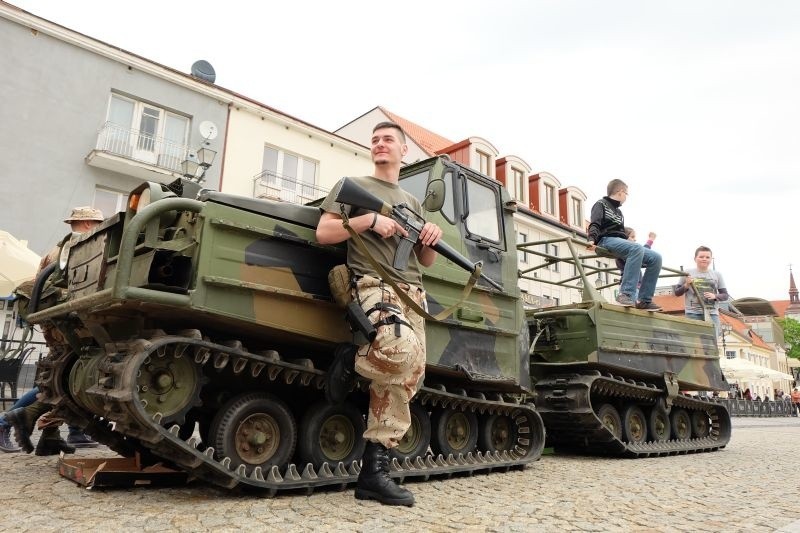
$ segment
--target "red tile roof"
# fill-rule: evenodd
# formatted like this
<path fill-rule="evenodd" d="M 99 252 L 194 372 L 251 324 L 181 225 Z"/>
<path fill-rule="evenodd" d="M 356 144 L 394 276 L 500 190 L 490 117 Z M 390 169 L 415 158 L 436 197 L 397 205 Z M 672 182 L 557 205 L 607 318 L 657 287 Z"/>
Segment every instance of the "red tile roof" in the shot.
<path fill-rule="evenodd" d="M 785 317 L 786 311 L 789 306 L 791 302 L 790 300 L 781 300 L 779 301 L 770 301 L 770 303 L 776 312 L 778 316 L 782 318 Z"/>
<path fill-rule="evenodd" d="M 401 126 L 408 136 L 412 139 L 424 150 L 432 157 L 438 152 L 454 144 L 455 143 L 410 121 L 391 112 L 384 108 L 379 106 L 379 109 L 391 120 Z"/>
<path fill-rule="evenodd" d="M 731 316 L 724 313 L 720 313 L 721 322 L 730 325 L 736 334 L 750 341 L 753 345 L 770 350 L 772 349 L 769 344 L 766 343 L 761 336 L 756 333 L 749 325 Z"/>

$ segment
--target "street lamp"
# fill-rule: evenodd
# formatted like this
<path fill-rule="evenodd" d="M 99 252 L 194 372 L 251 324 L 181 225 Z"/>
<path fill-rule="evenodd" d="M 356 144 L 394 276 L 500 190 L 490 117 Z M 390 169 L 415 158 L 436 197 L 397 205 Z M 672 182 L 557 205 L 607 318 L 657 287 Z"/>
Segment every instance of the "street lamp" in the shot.
<path fill-rule="evenodd" d="M 195 154 L 190 153 L 187 157 L 181 164 L 181 170 L 184 177 L 199 184 L 204 180 L 204 176 L 209 167 L 212 165 L 217 152 L 206 147 L 202 147 L 197 150 Z"/>
<path fill-rule="evenodd" d="M 726 335 L 732 331 L 732 327 L 730 324 L 723 322 L 720 326 L 721 335 L 722 339 L 723 351 L 723 356 L 727 359 L 726 340 Z"/>

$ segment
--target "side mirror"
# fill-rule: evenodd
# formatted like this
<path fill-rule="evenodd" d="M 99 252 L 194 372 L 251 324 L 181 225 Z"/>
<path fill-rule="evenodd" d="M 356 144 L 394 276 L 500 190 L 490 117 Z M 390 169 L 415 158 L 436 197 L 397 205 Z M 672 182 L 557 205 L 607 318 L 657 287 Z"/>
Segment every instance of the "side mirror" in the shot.
<path fill-rule="evenodd" d="M 445 189 L 446 191 L 444 180 L 440 178 L 437 178 L 430 181 L 426 190 L 425 198 L 422 204 L 423 209 L 429 212 L 435 212 L 440 210 L 443 206 L 445 199 Z"/>

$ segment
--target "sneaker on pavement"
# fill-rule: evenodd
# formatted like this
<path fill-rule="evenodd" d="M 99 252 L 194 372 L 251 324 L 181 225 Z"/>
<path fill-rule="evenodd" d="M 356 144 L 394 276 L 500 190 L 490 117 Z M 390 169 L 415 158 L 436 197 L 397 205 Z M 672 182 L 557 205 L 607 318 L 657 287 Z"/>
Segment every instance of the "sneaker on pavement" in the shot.
<path fill-rule="evenodd" d="M 15 439 L 22 449 L 27 453 L 34 451 L 34 447 L 29 437 L 33 431 L 33 422 L 28 419 L 25 408 L 19 408 L 7 412 L 5 416 L 6 420 L 15 429 Z"/>
<path fill-rule="evenodd" d="M 636 308 L 641 310 L 652 311 L 660 311 L 663 309 L 656 304 L 652 302 L 640 302 L 636 304 Z"/>
<path fill-rule="evenodd" d="M 11 426 L 0 426 L 0 450 L 6 453 L 14 453 L 18 452 L 22 449 L 12 443 L 10 434 L 11 430 Z"/>
<path fill-rule="evenodd" d="M 636 305 L 635 304 L 635 303 L 630 296 L 626 295 L 627 294 L 620 293 L 616 298 L 616 302 L 620 305 L 628 307 Z"/>
<path fill-rule="evenodd" d="M 99 443 L 95 441 L 90 437 L 85 434 L 86 433 L 80 432 L 82 433 L 69 434 L 67 438 L 67 443 L 72 446 L 76 448 L 94 448 L 99 446 Z"/>

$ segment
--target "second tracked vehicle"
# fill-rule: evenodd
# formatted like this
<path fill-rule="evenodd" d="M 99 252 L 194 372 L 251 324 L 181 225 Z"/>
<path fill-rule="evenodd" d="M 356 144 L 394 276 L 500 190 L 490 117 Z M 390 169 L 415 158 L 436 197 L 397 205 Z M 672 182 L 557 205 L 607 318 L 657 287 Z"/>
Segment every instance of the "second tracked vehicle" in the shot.
<path fill-rule="evenodd" d="M 598 273 L 597 255 L 585 253 L 587 242 L 572 238 L 521 244 L 521 249 L 543 261 L 522 275 L 532 277 L 532 272 L 555 261 L 575 265 L 576 276 L 555 283 L 582 291 L 583 302 L 528 311 L 531 340 L 531 372 L 535 381 L 535 403 L 546 424 L 549 442 L 558 449 L 569 449 L 592 453 L 638 457 L 709 451 L 723 448 L 730 439 L 730 416 L 725 406 L 701 396 L 685 394 L 680 391 L 721 391 L 729 388 L 721 369 L 714 327 L 710 321 L 700 321 L 606 303 L 591 280 Z M 556 243 L 568 252 L 565 258 L 556 258 L 541 251 L 545 243 Z M 665 276 L 681 274 L 665 267 Z"/>

